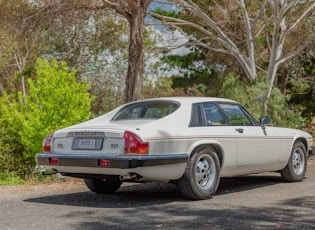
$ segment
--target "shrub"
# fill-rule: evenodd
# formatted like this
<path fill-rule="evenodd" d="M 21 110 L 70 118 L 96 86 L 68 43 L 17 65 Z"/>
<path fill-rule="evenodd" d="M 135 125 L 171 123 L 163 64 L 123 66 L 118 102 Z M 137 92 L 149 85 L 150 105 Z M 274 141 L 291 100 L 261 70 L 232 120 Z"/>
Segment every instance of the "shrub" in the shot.
<path fill-rule="evenodd" d="M 35 162 L 34 158 L 35 154 L 41 151 L 42 141 L 46 135 L 55 130 L 87 120 L 91 117 L 90 109 L 93 98 L 88 92 L 89 86 L 84 78 L 81 82 L 77 82 L 75 77 L 76 71 L 68 68 L 65 62 L 58 63 L 55 60 L 50 63 L 46 60 L 38 59 L 36 69 L 36 80 L 29 78 L 27 82 L 27 94 L 23 96 L 21 91 L 16 95 L 8 95 L 4 93 L 1 99 L 2 105 L 0 110 L 0 114 L 3 115 L 0 119 L 0 124 L 4 124 L 4 129 L 0 138 L 0 142 L 7 138 L 11 146 L 5 146 L 7 149 L 0 152 L 1 156 L 7 158 L 1 162 L 7 165 L 4 167 L 11 170 L 16 168 L 11 166 L 9 159 L 13 157 L 13 161 L 24 165 L 19 165 L 19 169 L 29 174 L 35 166 Z"/>
<path fill-rule="evenodd" d="M 232 74 L 230 74 L 225 80 L 223 84 L 222 91 L 223 97 L 229 98 L 235 100 L 239 102 L 246 108 L 258 119 L 262 116 L 265 115 L 263 111 L 263 103 L 266 98 L 266 93 L 268 89 L 268 84 L 264 77 L 261 77 L 257 80 L 249 82 L 244 82 L 240 81 L 238 77 Z M 296 111 L 288 105 L 288 96 L 282 94 L 278 88 L 273 88 L 270 98 L 267 105 L 268 107 L 268 115 L 272 117 L 272 124 L 276 126 L 290 127 L 295 128 L 301 128 L 304 124 L 304 120 L 299 112 Z"/>

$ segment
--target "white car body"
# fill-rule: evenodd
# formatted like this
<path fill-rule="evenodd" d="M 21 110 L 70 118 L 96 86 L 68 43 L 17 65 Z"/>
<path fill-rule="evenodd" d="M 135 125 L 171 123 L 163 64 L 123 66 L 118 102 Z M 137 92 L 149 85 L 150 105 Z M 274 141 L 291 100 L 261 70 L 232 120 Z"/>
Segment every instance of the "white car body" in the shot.
<path fill-rule="evenodd" d="M 123 105 L 108 113 L 95 119 L 54 132 L 51 136 L 50 148 L 48 152 L 37 154 L 36 159 L 39 165 L 45 165 L 64 175 L 86 178 L 100 178 L 104 175 L 119 176 L 121 181 L 176 181 L 183 177 L 188 163 L 194 153 L 207 146 L 217 154 L 220 165 L 219 177 L 229 177 L 271 171 L 279 171 L 284 169 L 290 160 L 295 143 L 299 142 L 303 144 L 305 149 L 305 160 L 312 154 L 312 136 L 306 132 L 300 130 L 259 125 L 258 121 L 252 121 L 252 117 L 244 110 L 251 121 L 256 123 L 249 125 L 231 125 L 228 120 L 224 125 L 216 123 L 209 125 L 199 124 L 200 117 L 204 112 L 206 104 L 216 109 L 214 105 L 220 105 L 221 114 L 224 114 L 221 104 L 241 106 L 236 102 L 229 99 L 200 97 L 174 97 L 143 100 Z M 164 117 L 156 119 L 129 119 L 113 120 L 114 116 L 126 106 L 141 103 L 151 103 L 153 102 L 169 102 L 178 104 L 178 109 Z M 140 138 L 143 143 L 148 143 L 148 153 L 144 154 L 124 153 L 125 143 L 124 135 L 125 131 L 131 132 Z M 199 115 L 197 125 L 192 125 L 194 110 Z M 188 195 L 187 198 L 200 199 L 209 198 L 201 196 L 192 197 Z M 89 145 L 93 146 L 94 150 L 89 150 Z M 79 147 L 85 143 L 84 150 Z"/>

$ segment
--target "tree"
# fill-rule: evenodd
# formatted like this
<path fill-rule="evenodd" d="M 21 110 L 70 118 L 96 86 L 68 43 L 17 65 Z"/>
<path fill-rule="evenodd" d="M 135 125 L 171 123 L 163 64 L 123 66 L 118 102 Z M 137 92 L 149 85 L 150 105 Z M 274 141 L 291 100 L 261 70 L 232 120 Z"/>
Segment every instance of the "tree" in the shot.
<path fill-rule="evenodd" d="M 257 97 L 257 95 L 263 95 L 268 88 L 268 82 L 266 82 L 264 78 L 259 77 L 255 80 L 250 81 L 245 83 L 238 78 L 232 73 L 226 77 L 222 86 L 222 97 L 230 98 L 239 102 L 246 108 L 248 108 L 252 115 L 258 120 L 262 115 L 262 104 L 260 100 L 264 98 Z M 270 99 L 268 102 L 269 113 L 268 115 L 272 117 L 272 124 L 276 126 L 281 126 L 295 128 L 302 128 L 305 123 L 305 119 L 303 119 L 300 112 L 295 111 L 292 107 L 288 106 L 288 102 L 289 96 L 282 94 L 278 88 L 274 88 L 271 94 Z"/>
<path fill-rule="evenodd" d="M 313 118 L 315 114 L 315 51 L 315 44 L 314 42 L 312 48 L 309 52 L 304 52 L 300 55 L 294 57 L 289 66 L 290 70 L 290 73 L 288 77 L 286 90 L 287 94 L 291 95 L 290 100 L 291 104 L 293 104 L 297 107 L 301 108 L 303 111 L 303 116 Z"/>
<path fill-rule="evenodd" d="M 130 26 L 129 47 L 129 54 L 128 71 L 126 79 L 126 102 L 129 102 L 141 99 L 141 92 L 143 76 L 144 66 L 144 58 L 143 45 L 142 38 L 143 40 L 144 20 L 149 3 L 153 0 L 103 0 L 104 4 L 107 5 L 113 9 L 128 20 Z"/>
<path fill-rule="evenodd" d="M 146 98 L 162 97 L 181 96 L 189 96 L 188 94 L 184 92 L 184 90 L 179 88 L 173 89 L 172 86 L 172 79 L 169 77 L 161 77 L 153 81 L 144 81 L 143 93 L 143 97 Z"/>
<path fill-rule="evenodd" d="M 90 92 L 96 97 L 92 104 L 92 112 L 97 115 L 103 113 L 124 102 L 125 97 L 124 93 L 125 91 L 124 82 L 126 77 L 128 65 L 128 40 L 126 36 L 129 32 L 129 23 L 122 17 L 109 8 L 95 9 L 87 9 L 83 8 L 79 9 L 66 11 L 56 15 L 51 12 L 46 16 L 46 22 L 42 25 L 40 41 L 41 45 L 37 55 L 48 60 L 56 59 L 59 61 L 66 61 L 68 66 L 77 70 L 77 79 L 86 78 L 91 85 Z M 33 18 L 32 23 L 36 24 L 37 19 Z M 71 6 L 66 6 L 62 9 L 67 9 Z M 45 25 L 48 20 L 50 25 Z"/>
<path fill-rule="evenodd" d="M 197 32 L 189 36 L 190 40 L 189 44 L 200 46 L 215 52 L 231 55 L 238 61 L 248 79 L 257 79 L 257 71 L 262 72 L 268 76 L 269 82 L 269 88 L 266 92 L 265 99 L 265 106 L 270 97 L 272 88 L 280 65 L 289 60 L 303 50 L 315 39 L 315 31 L 309 30 L 307 34 L 299 37 L 294 46 L 284 48 L 287 42 L 295 36 L 303 24 L 307 23 L 307 16 L 314 14 L 315 3 L 314 0 L 310 1 L 292 0 L 272 0 L 274 1 L 265 0 L 259 3 L 241 0 L 227 1 L 203 1 L 181 0 L 169 0 L 179 8 L 179 12 L 185 14 L 184 18 L 181 15 L 173 17 L 152 13 L 154 17 L 161 18 L 166 25 L 174 26 L 178 28 L 187 27 L 194 28 Z M 267 57 L 267 69 L 263 65 L 259 65 L 258 57 L 259 47 L 262 42 L 267 49 L 267 53 L 261 53 Z M 237 26 L 240 31 L 230 30 L 229 25 Z M 235 20 L 230 20 L 233 16 Z M 194 35 L 198 32 L 198 36 Z"/>
<path fill-rule="evenodd" d="M 36 31 L 36 27 L 31 28 L 20 19 L 26 17 L 33 12 L 28 0 L 11 0 L 9 1 L 0 1 L 0 20 L 1 22 L 0 27 L 0 92 L 6 91 L 9 92 L 17 90 L 25 87 L 23 71 L 26 71 L 30 62 L 35 61 L 36 57 L 35 53 L 38 46 L 37 40 L 38 34 Z M 19 75 L 15 74 L 20 71 Z"/>
<path fill-rule="evenodd" d="M 144 66 L 144 58 L 142 38 L 143 39 L 144 20 L 146 12 L 151 0 L 105 0 L 99 1 L 91 0 L 87 1 L 79 0 L 74 1 L 70 0 L 58 1 L 43 0 L 41 1 L 34 1 L 33 4 L 37 6 L 37 11 L 27 17 L 27 21 L 35 17 L 43 17 L 45 14 L 49 18 L 62 14 L 69 14 L 74 12 L 85 11 L 95 12 L 110 8 L 123 17 L 128 21 L 130 30 L 129 31 L 129 51 L 128 70 L 126 78 L 126 93 L 125 97 L 126 102 L 137 100 L 141 98 L 141 90 Z"/>
<path fill-rule="evenodd" d="M 172 88 L 182 88 L 190 95 L 197 95 L 212 96 L 217 94 L 219 88 L 220 80 L 218 76 L 219 71 L 215 70 L 215 64 L 207 62 L 205 54 L 201 50 L 195 49 L 186 54 L 182 55 L 168 55 L 161 60 L 167 63 L 173 69 L 177 69 L 178 73 L 174 74 L 172 77 Z"/>

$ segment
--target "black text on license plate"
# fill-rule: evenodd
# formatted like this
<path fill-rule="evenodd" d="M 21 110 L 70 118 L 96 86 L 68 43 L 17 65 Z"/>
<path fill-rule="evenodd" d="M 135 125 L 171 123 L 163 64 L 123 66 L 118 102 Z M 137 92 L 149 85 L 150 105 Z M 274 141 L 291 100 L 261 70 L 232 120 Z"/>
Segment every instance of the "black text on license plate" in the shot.
<path fill-rule="evenodd" d="M 101 138 L 75 138 L 73 142 L 72 149 L 75 150 L 100 150 L 102 149 L 103 139 Z"/>

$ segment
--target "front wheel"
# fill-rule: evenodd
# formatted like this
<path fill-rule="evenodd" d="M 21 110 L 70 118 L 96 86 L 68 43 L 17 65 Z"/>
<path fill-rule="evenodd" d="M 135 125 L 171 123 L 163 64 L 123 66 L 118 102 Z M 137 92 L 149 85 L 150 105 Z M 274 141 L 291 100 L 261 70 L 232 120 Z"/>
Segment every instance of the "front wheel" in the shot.
<path fill-rule="evenodd" d="M 303 143 L 299 141 L 294 144 L 291 153 L 287 166 L 282 170 L 280 172 L 282 177 L 285 181 L 294 182 L 301 181 L 304 179 L 306 172 L 307 166 L 306 155 L 306 151 L 305 147 Z"/>
<path fill-rule="evenodd" d="M 117 176 L 109 176 L 103 179 L 95 179 L 97 178 L 89 179 L 84 179 L 84 181 L 86 185 L 91 191 L 96 193 L 99 194 L 109 194 L 113 193 L 117 190 L 118 190 L 122 183 Z"/>
<path fill-rule="evenodd" d="M 214 195 L 218 187 L 220 179 L 220 163 L 217 155 L 213 149 L 206 148 L 201 150 L 193 155 L 192 156 L 187 164 L 185 172 L 183 176 L 178 181 L 178 185 L 179 189 L 183 196 L 189 199 L 195 200 L 208 199 L 213 195 Z"/>

